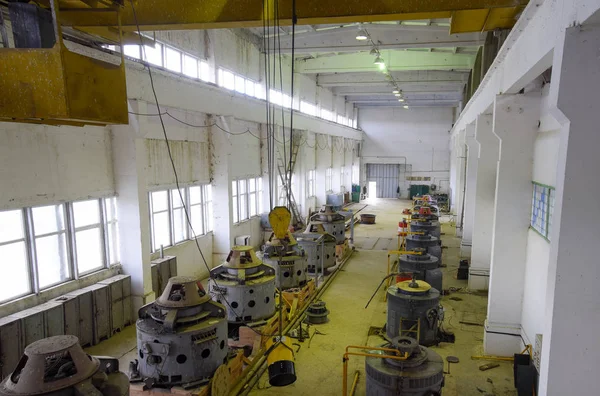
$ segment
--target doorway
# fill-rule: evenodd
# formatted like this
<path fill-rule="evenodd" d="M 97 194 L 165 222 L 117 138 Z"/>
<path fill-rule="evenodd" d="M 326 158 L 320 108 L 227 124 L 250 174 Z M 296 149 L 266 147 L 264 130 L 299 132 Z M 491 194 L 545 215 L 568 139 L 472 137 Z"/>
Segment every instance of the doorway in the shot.
<path fill-rule="evenodd" d="M 377 196 L 377 182 L 375 181 L 369 181 L 368 184 L 368 198 L 372 200 L 373 198 L 374 200 Z"/>

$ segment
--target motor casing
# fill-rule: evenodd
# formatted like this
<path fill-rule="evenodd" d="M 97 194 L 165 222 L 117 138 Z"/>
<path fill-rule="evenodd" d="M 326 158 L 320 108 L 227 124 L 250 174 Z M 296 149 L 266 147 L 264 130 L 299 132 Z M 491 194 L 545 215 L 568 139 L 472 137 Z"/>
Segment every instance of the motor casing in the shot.
<path fill-rule="evenodd" d="M 323 268 L 324 271 L 336 265 L 336 238 L 327 233 L 298 233 L 294 234 L 299 246 L 301 246 L 305 252 L 305 256 L 307 260 L 307 269 L 309 274 L 321 273 Z"/>
<path fill-rule="evenodd" d="M 439 266 L 443 265 L 442 264 L 442 252 L 441 243 L 440 239 L 434 236 L 430 235 L 417 235 L 413 234 L 406 237 L 406 249 L 410 251 L 415 249 L 422 248 L 426 249 L 427 253 L 434 256 L 438 258 Z"/>
<path fill-rule="evenodd" d="M 418 254 L 407 254 L 399 256 L 399 263 L 398 267 L 400 272 L 407 272 L 414 273 L 416 279 L 425 281 L 426 282 L 439 291 L 443 290 L 443 275 L 442 271 L 439 267 L 439 262 L 438 258 L 425 252 L 425 249 L 420 248 L 415 250 Z"/>

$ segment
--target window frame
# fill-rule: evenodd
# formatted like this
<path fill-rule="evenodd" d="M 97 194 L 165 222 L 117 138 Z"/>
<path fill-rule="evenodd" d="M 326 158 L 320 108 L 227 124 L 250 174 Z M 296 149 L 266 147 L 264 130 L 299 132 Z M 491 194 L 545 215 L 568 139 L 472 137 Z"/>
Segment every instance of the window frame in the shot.
<path fill-rule="evenodd" d="M 107 231 L 105 228 L 105 209 L 103 199 L 97 198 L 99 199 L 94 199 L 74 201 L 68 204 L 71 215 L 69 220 L 72 228 L 71 236 L 72 242 L 73 270 L 75 278 L 87 275 L 107 268 L 110 266 L 108 252 L 108 238 Z M 100 231 L 101 239 L 102 266 L 81 272 L 79 270 L 79 259 L 77 253 L 77 232 L 89 230 L 97 228 Z M 84 226 L 76 227 L 75 222 L 74 204 L 78 202 L 85 202 L 87 201 L 96 201 L 98 205 L 99 217 L 99 221 L 100 222 Z M 77 274 L 75 277 L 75 271 Z"/>
<path fill-rule="evenodd" d="M 550 235 L 553 215 L 555 198 L 555 187 L 533 181 L 532 182 L 532 196 L 530 220 L 529 228 L 545 239 L 549 242 L 551 241 Z M 537 223 L 538 216 L 534 217 L 535 212 L 541 209 L 543 210 L 543 217 L 540 222 L 539 227 Z M 537 191 L 541 191 L 542 200 L 538 200 L 536 194 Z M 543 207 L 539 207 L 535 204 L 539 202 L 543 203 Z"/>
<path fill-rule="evenodd" d="M 262 197 L 263 191 L 263 185 L 261 176 L 232 180 L 232 186 L 235 185 L 235 195 L 232 188 L 231 198 L 233 218 L 232 219 L 232 224 L 239 224 L 261 215 L 263 201 Z M 251 195 L 255 195 L 254 214 L 252 214 L 251 205 Z M 246 217 L 242 219 L 242 206 L 244 206 Z M 254 183 L 254 191 L 250 192 L 250 187 L 251 183 Z M 243 193 L 241 188 L 242 184 L 245 188 Z"/>
<path fill-rule="evenodd" d="M 23 234 L 22 238 L 7 240 L 9 241 L 0 242 L 0 247 L 23 242 L 25 251 L 25 258 L 28 282 L 28 290 L 24 293 L 12 296 L 4 300 L 0 301 L 0 305 L 6 303 L 12 300 L 20 298 L 38 292 L 33 268 L 34 264 L 34 260 L 32 256 L 31 237 L 29 223 L 29 217 L 26 208 L 19 209 L 14 209 L 6 210 L 6 212 L 11 211 L 19 211 L 20 215 Z"/>
<path fill-rule="evenodd" d="M 315 185 L 315 173 L 316 175 L 315 169 L 314 169 L 307 171 L 307 187 L 306 191 L 307 195 L 307 198 L 310 198 L 316 196 Z"/>
<path fill-rule="evenodd" d="M 330 167 L 326 169 L 325 174 L 325 191 L 328 192 L 332 192 L 333 190 L 333 176 L 332 167 Z"/>

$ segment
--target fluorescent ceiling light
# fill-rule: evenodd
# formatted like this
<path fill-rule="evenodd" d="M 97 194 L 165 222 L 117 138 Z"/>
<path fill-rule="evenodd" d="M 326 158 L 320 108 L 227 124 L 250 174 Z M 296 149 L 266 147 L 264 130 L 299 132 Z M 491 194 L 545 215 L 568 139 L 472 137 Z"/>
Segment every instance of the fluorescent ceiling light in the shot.
<path fill-rule="evenodd" d="M 378 55 L 375 59 L 374 64 L 378 65 L 382 66 L 380 65 L 385 65 L 385 63 L 383 59 L 384 58 L 380 58 L 382 57 Z"/>
<path fill-rule="evenodd" d="M 409 106 L 408 105 L 404 105 L 403 108 L 405 109 L 409 109 Z"/>
<path fill-rule="evenodd" d="M 396 94 L 400 94 L 399 90 L 395 89 L 397 90 L 393 90 L 393 93 Z"/>
<path fill-rule="evenodd" d="M 404 100 L 405 99 L 401 98 L 400 97 L 399 102 L 404 102 Z"/>
<path fill-rule="evenodd" d="M 363 29 L 360 29 L 357 34 L 356 36 L 356 40 L 363 41 L 367 40 L 368 38 L 367 32 Z"/>

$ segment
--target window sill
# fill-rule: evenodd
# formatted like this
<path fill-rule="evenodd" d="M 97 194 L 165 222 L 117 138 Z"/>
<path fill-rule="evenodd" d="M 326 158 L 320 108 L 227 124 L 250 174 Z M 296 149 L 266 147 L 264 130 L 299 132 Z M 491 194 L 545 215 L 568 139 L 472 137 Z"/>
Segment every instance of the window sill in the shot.
<path fill-rule="evenodd" d="M 121 265 L 112 265 L 111 267 L 99 270 L 82 276 L 76 280 L 70 280 L 48 288 L 41 291 L 37 294 L 31 294 L 0 304 L 0 318 L 44 303 L 61 296 L 96 283 L 116 275 L 121 272 Z"/>

